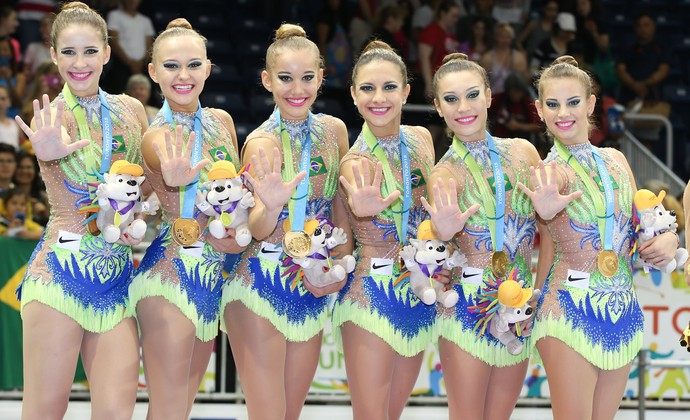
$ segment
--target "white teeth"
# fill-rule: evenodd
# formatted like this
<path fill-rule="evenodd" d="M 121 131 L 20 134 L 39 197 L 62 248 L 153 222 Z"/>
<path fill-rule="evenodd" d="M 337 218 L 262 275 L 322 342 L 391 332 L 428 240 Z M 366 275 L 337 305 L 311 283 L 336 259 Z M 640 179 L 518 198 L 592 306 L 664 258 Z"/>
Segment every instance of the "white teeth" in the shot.
<path fill-rule="evenodd" d="M 458 118 L 457 121 L 462 122 L 466 122 L 470 121 L 474 119 L 474 117 L 460 117 L 462 118 Z"/>
<path fill-rule="evenodd" d="M 384 112 L 388 110 L 388 108 L 372 108 L 370 109 L 374 112 Z"/>
<path fill-rule="evenodd" d="M 178 85 L 174 87 L 178 90 L 190 90 L 192 89 L 192 85 Z"/>
<path fill-rule="evenodd" d="M 76 73 L 74 72 L 71 74 L 77 78 L 83 78 L 87 77 L 89 73 Z"/>
<path fill-rule="evenodd" d="M 305 102 L 306 100 L 306 98 L 301 98 L 303 99 L 289 99 L 287 100 L 288 102 L 300 104 Z"/>

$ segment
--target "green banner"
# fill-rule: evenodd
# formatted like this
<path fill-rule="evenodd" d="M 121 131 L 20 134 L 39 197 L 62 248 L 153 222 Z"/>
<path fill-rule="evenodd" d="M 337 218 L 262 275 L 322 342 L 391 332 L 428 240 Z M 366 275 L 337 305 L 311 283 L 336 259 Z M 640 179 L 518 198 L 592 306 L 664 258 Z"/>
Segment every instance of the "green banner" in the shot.
<path fill-rule="evenodd" d="M 0 237 L 0 390 L 11 390 L 23 387 L 22 332 L 22 323 L 20 315 L 20 304 L 16 299 L 15 290 L 23 278 L 27 263 L 37 243 L 36 241 L 32 241 L 12 238 Z M 84 381 L 86 378 L 80 361 L 74 381 Z"/>

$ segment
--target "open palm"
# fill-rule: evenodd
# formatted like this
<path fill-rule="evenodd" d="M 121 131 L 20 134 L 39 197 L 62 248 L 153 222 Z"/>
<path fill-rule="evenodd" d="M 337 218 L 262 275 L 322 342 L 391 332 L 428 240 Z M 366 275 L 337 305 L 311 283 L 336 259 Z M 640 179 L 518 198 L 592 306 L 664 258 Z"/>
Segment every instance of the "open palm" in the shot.
<path fill-rule="evenodd" d="M 378 162 L 376 166 L 374 177 L 372 182 L 368 160 L 361 159 L 359 165 L 354 164 L 352 168 L 354 179 L 354 186 L 343 175 L 339 178 L 341 183 L 348 193 L 348 202 L 353 213 L 358 217 L 368 217 L 376 215 L 380 213 L 402 194 L 397 189 L 383 199 L 381 193 L 382 171 L 382 163 Z"/>
<path fill-rule="evenodd" d="M 518 183 L 518 187 L 530 198 L 537 214 L 544 220 L 551 220 L 569 204 L 584 193 L 580 190 L 567 195 L 560 194 L 560 189 L 558 184 L 557 165 L 555 161 L 551 162 L 548 169 L 543 161 L 539 161 L 538 170 L 530 166 L 531 182 L 535 190 L 531 190 L 522 183 Z"/>
<path fill-rule="evenodd" d="M 444 180 L 438 177 L 436 184 L 433 187 L 433 207 L 423 196 L 421 200 L 425 208 L 430 215 L 432 223 L 439 239 L 445 241 L 450 240 L 455 234 L 463 229 L 466 222 L 480 208 L 480 204 L 475 204 L 470 207 L 464 212 L 460 211 L 457 198 L 457 191 L 454 179 L 450 178 L 448 190 L 446 190 Z"/>
<path fill-rule="evenodd" d="M 45 161 L 50 161 L 63 158 L 80 149 L 89 145 L 90 140 L 85 139 L 69 143 L 64 142 L 62 136 L 62 118 L 64 110 L 64 106 L 62 102 L 58 102 L 54 118 L 48 95 L 43 95 L 43 109 L 40 108 L 39 99 L 34 99 L 33 104 L 35 131 L 30 128 L 22 119 L 20 116 L 16 116 L 15 120 L 19 126 L 26 135 L 31 143 L 36 157 L 40 160 Z"/>
<path fill-rule="evenodd" d="M 294 179 L 288 182 L 283 182 L 281 167 L 281 155 L 280 150 L 276 147 L 273 151 L 273 164 L 272 169 L 269 165 L 268 158 L 264 148 L 259 148 L 259 158 L 255 155 L 251 155 L 252 165 L 254 168 L 255 178 L 248 172 L 244 173 L 251 185 L 266 209 L 270 211 L 275 210 L 284 206 L 292 196 L 294 191 L 297 186 L 306 176 L 306 172 L 302 171 L 297 174 Z"/>
<path fill-rule="evenodd" d="M 179 124 L 175 130 L 175 141 L 174 148 L 170 132 L 165 131 L 165 149 L 162 151 L 157 142 L 154 142 L 153 147 L 160 161 L 161 172 L 165 183 L 169 186 L 174 187 L 187 186 L 196 179 L 200 172 L 210 161 L 207 158 L 202 160 L 192 167 L 191 164 L 191 157 L 192 151 L 197 140 L 194 132 L 190 133 L 186 149 L 183 148 L 183 127 Z"/>

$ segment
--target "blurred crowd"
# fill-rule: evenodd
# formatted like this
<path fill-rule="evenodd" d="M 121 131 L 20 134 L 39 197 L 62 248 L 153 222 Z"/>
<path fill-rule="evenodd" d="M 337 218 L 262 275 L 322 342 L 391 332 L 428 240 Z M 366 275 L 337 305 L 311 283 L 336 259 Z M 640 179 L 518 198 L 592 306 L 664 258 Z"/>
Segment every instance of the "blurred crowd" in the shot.
<path fill-rule="evenodd" d="M 346 122 L 356 121 L 349 92 L 349 80 L 353 59 L 370 38 L 378 38 L 395 47 L 404 59 L 413 77 L 410 103 L 431 104 L 432 75 L 445 55 L 452 52 L 461 52 L 482 65 L 489 73 L 493 96 L 490 111 L 491 130 L 499 137 L 529 138 L 543 155 L 550 147 L 534 108 L 533 80 L 541 68 L 563 54 L 571 55 L 596 77 L 598 98 L 593 118 L 597 127 L 591 135 L 592 144 L 615 146 L 624 129 L 622 114 L 625 109 L 669 117 L 671 111 L 661 88 L 671 69 L 672 47 L 656 34 L 657 17 L 643 9 L 630 11 L 628 26 L 611 27 L 609 6 L 621 6 L 613 0 L 257 0 L 268 10 L 268 27 L 274 27 L 272 20 L 299 22 L 320 47 L 326 65 L 323 97 L 338 101 L 348 113 L 342 116 Z M 56 2 L 49 0 L 14 0 L 0 5 L 0 142 L 9 146 L 0 150 L 0 190 L 23 189 L 34 220 L 40 223 L 46 219 L 49 211 L 40 191 L 40 179 L 28 142 L 13 120 L 16 114 L 29 121 L 33 114 L 33 100 L 45 94 L 52 100 L 61 91 L 63 82 L 50 56 L 51 28 Z M 112 53 L 100 86 L 111 94 L 125 92 L 145 103 L 149 119 L 158 111 L 159 97 L 152 94 L 147 69 L 150 46 L 158 29 L 151 18 L 164 2 L 149 0 L 102 0 L 88 2 L 105 17 L 109 27 Z M 441 120 L 426 113 L 418 123 L 428 126 L 434 135 L 438 150 L 447 150 Z M 661 126 L 655 122 L 631 126 L 639 138 L 653 146 L 660 135 Z M 630 29 L 628 33 L 619 33 L 621 27 Z"/>

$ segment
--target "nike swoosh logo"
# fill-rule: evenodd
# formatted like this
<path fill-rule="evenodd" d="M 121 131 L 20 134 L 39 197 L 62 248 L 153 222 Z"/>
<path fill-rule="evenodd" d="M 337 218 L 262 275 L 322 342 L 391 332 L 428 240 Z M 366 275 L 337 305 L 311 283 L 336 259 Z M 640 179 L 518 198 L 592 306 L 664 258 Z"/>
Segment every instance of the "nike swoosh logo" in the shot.
<path fill-rule="evenodd" d="M 193 245 L 191 246 L 183 246 L 184 249 L 197 249 L 203 247 L 201 246 L 197 246 Z"/>
<path fill-rule="evenodd" d="M 372 269 L 375 270 L 385 267 L 392 265 L 390 264 L 385 264 L 379 265 L 375 263 L 372 265 Z"/>
<path fill-rule="evenodd" d="M 282 251 L 276 250 L 269 250 L 265 248 L 261 248 L 260 251 L 261 253 L 270 254 L 275 253 L 279 253 Z"/>
<path fill-rule="evenodd" d="M 61 237 L 59 237 L 58 242 L 61 243 L 65 243 L 77 241 L 79 239 L 65 239 Z"/>
<path fill-rule="evenodd" d="M 587 277 L 577 278 L 573 278 L 572 275 L 569 275 L 567 280 L 572 282 L 573 281 L 585 280 L 586 278 Z"/>
<path fill-rule="evenodd" d="M 469 273 L 463 273 L 462 276 L 462 278 L 467 278 L 475 276 L 479 274 L 480 273 L 467 274 Z"/>

